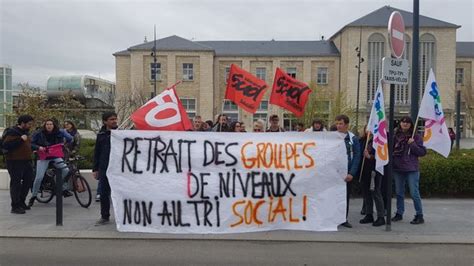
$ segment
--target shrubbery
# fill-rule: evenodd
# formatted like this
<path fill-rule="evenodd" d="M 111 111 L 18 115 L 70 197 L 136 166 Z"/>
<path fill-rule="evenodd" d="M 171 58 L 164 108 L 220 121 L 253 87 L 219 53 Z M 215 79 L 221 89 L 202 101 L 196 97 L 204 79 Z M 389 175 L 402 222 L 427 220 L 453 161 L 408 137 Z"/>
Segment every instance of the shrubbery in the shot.
<path fill-rule="evenodd" d="M 429 196 L 451 196 L 453 195 L 465 197 L 474 197 L 474 150 L 461 150 L 459 151 L 453 151 L 447 159 L 431 151 L 429 151 L 428 155 L 420 159 L 420 170 L 421 174 L 420 189 L 422 195 Z"/>

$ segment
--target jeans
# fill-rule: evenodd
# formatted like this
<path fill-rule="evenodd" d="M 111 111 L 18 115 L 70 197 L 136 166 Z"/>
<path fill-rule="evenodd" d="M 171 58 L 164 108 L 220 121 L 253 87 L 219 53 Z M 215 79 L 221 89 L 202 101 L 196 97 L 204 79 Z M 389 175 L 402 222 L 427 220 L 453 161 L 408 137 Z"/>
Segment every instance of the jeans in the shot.
<path fill-rule="evenodd" d="M 37 161 L 36 170 L 36 174 L 33 186 L 33 191 L 31 196 L 36 197 L 39 191 L 42 182 L 46 171 L 50 162 L 53 162 L 54 167 L 61 170 L 61 174 L 63 179 L 68 175 L 69 171 L 68 167 L 67 166 L 62 158 L 54 158 L 56 159 L 44 160 L 39 160 Z M 64 182 L 63 185 L 63 191 L 67 190 L 68 188 L 68 182 Z"/>
<path fill-rule="evenodd" d="M 102 218 L 108 220 L 110 216 L 110 203 L 111 189 L 108 180 L 109 179 L 105 176 L 101 176 L 99 179 L 99 183 L 101 188 L 100 195 L 101 215 Z"/>
<path fill-rule="evenodd" d="M 10 176 L 10 185 L 11 205 L 12 209 L 23 207 L 25 204 L 25 200 L 30 188 L 31 188 L 33 176 L 33 168 L 30 160 L 7 160 L 7 166 L 8 172 Z"/>
<path fill-rule="evenodd" d="M 405 183 L 408 182 L 410 193 L 413 200 L 416 213 L 416 215 L 423 215 L 421 199 L 419 191 L 419 183 L 420 175 L 419 171 L 404 172 L 394 171 L 394 175 L 395 183 L 397 198 L 397 213 L 403 216 L 404 210 L 404 205 Z"/>

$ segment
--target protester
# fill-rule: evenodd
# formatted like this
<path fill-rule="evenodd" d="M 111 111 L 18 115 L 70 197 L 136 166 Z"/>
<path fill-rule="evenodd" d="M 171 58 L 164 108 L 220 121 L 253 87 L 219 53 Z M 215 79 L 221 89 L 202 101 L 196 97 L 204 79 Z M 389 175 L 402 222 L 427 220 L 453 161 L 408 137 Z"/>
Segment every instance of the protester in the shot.
<path fill-rule="evenodd" d="M 304 124 L 300 122 L 299 121 L 296 125 L 296 129 L 295 131 L 299 132 L 303 132 L 305 131 Z"/>
<path fill-rule="evenodd" d="M 326 131 L 326 129 L 324 127 L 324 122 L 322 120 L 318 119 L 314 119 L 311 127 L 305 130 L 305 132 L 322 131 Z"/>
<path fill-rule="evenodd" d="M 346 221 L 340 225 L 348 228 L 352 228 L 352 226 L 347 220 L 349 209 L 349 203 L 351 188 L 351 182 L 358 172 L 361 158 L 361 151 L 358 137 L 349 131 L 349 125 L 350 119 L 345 115 L 338 115 L 335 119 L 336 127 L 338 132 L 344 136 L 344 140 L 346 147 L 348 159 L 348 172 L 345 178 L 346 184 L 346 195 L 347 199 L 346 216 Z"/>
<path fill-rule="evenodd" d="M 329 130 L 332 131 L 337 131 L 337 127 L 336 124 L 332 124 L 334 125 L 331 125 Z"/>
<path fill-rule="evenodd" d="M 64 129 L 73 137 L 73 141 L 71 143 L 67 143 L 65 146 L 66 150 L 65 159 L 67 160 L 71 157 L 75 156 L 79 151 L 81 140 L 81 136 L 76 127 L 73 121 L 68 120 L 64 122 Z"/>
<path fill-rule="evenodd" d="M 193 120 L 193 131 L 203 131 L 203 122 L 201 116 L 195 116 Z"/>
<path fill-rule="evenodd" d="M 269 129 L 268 127 L 266 131 L 267 132 L 284 132 L 285 130 L 281 127 L 280 127 L 279 123 L 279 119 L 278 115 L 274 114 L 275 115 L 271 115 L 269 119 L 270 125 Z"/>
<path fill-rule="evenodd" d="M 235 122 L 232 122 L 229 128 L 229 132 L 241 132 L 241 123 L 237 121 L 233 121 Z"/>
<path fill-rule="evenodd" d="M 247 131 L 246 132 L 246 127 L 244 123 L 242 122 L 240 122 L 240 128 L 241 126 L 240 132 L 246 133 Z"/>
<path fill-rule="evenodd" d="M 223 114 L 219 114 L 216 120 L 216 122 L 212 129 L 213 132 L 228 132 L 229 128 L 227 121 L 227 116 Z"/>
<path fill-rule="evenodd" d="M 211 131 L 211 130 L 213 126 L 213 124 L 212 120 L 206 120 L 204 124 L 203 122 L 203 131 Z"/>
<path fill-rule="evenodd" d="M 258 120 L 254 122 L 253 127 L 253 132 L 264 132 L 265 124 L 264 126 L 265 122 L 263 120 L 259 119 Z"/>
<path fill-rule="evenodd" d="M 63 145 L 65 139 L 67 143 L 72 143 L 73 137 L 64 130 L 60 129 L 55 119 L 47 119 L 44 123 L 42 129 L 35 133 L 32 138 L 32 143 L 38 151 L 39 157 L 36 163 L 36 174 L 33 186 L 32 195 L 27 206 L 32 207 L 35 201 L 45 174 L 50 162 L 53 162 L 53 166 L 61 171 L 62 179 L 66 178 L 69 172 L 68 166 L 65 164 L 64 160 L 63 147 L 59 147 L 58 144 Z M 64 181 L 63 188 L 63 196 L 66 197 L 72 196 L 72 193 L 68 191 L 68 183 Z M 42 158 L 41 154 L 46 156 Z"/>
<path fill-rule="evenodd" d="M 449 126 L 448 131 L 451 142 L 451 150 L 454 144 L 455 139 L 456 141 L 456 134 L 451 126 L 450 128 Z"/>
<path fill-rule="evenodd" d="M 383 176 L 375 170 L 376 165 L 375 154 L 375 150 L 372 146 L 373 142 L 373 136 L 367 130 L 367 125 L 362 133 L 360 141 L 361 147 L 363 150 L 363 156 L 361 174 L 361 189 L 363 197 L 365 217 L 359 221 L 362 224 L 372 223 L 373 226 L 381 226 L 385 224 L 385 220 L 384 215 L 385 215 L 384 202 L 382 195 L 382 190 Z M 374 201 L 377 212 L 377 220 L 374 221 L 373 210 Z"/>
<path fill-rule="evenodd" d="M 33 124 L 33 118 L 29 115 L 20 115 L 17 120 L 17 125 L 13 127 L 5 129 L 5 132 L 2 136 L 3 143 L 2 148 L 6 154 L 5 155 L 6 165 L 10 178 L 11 213 L 16 214 L 24 214 L 26 209 L 27 210 L 31 209 L 25 203 L 26 198 L 32 182 L 33 176 L 33 169 L 31 161 L 32 154 L 31 143 L 31 139 L 29 132 Z"/>
<path fill-rule="evenodd" d="M 95 179 L 99 181 L 101 188 L 100 200 L 101 210 L 101 218 L 96 223 L 96 225 L 103 225 L 109 223 L 110 213 L 110 199 L 111 191 L 108 179 L 106 173 L 108 166 L 111 146 L 110 141 L 111 130 L 114 130 L 118 128 L 117 114 L 113 112 L 105 112 L 102 116 L 103 125 L 97 136 L 94 152 L 93 174 Z"/>
<path fill-rule="evenodd" d="M 404 207 L 405 183 L 407 182 L 409 187 L 410 193 L 413 200 L 416 213 L 415 218 L 409 223 L 414 224 L 420 224 L 424 223 L 421 199 L 419 189 L 419 181 L 420 177 L 418 156 L 419 157 L 426 155 L 426 149 L 423 145 L 423 141 L 421 136 L 413 133 L 415 129 L 412 119 L 407 116 L 401 119 L 399 125 L 396 130 L 394 138 L 393 165 L 395 183 L 397 198 L 397 210 L 395 215 L 392 219 L 392 221 L 399 221 L 403 219 Z"/>

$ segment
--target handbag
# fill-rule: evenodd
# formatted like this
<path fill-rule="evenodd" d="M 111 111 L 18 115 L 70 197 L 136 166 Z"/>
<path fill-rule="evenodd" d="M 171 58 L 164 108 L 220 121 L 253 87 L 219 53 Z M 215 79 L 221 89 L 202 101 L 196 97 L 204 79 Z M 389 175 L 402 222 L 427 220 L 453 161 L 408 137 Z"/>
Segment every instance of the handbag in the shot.
<path fill-rule="evenodd" d="M 40 160 L 46 160 L 58 158 L 62 158 L 64 157 L 64 153 L 63 149 L 64 145 L 62 144 L 54 144 L 56 145 L 47 146 L 43 151 L 39 150 L 38 151 L 38 155 Z"/>

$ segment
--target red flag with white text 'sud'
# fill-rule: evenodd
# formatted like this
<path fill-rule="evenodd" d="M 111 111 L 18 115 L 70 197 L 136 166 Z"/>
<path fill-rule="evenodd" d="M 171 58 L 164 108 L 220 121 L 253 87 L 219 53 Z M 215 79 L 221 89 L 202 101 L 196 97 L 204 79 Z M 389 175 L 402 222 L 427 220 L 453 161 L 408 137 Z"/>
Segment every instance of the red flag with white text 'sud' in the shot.
<path fill-rule="evenodd" d="M 227 82 L 227 86 L 226 91 L 225 98 L 230 100 L 243 109 L 251 113 L 255 113 L 257 110 L 267 87 L 267 84 L 262 80 L 233 64 L 232 63 Z"/>
<path fill-rule="evenodd" d="M 270 99 L 270 103 L 281 107 L 295 114 L 295 116 L 300 117 L 304 114 L 304 109 L 309 96 L 312 91 L 306 83 L 299 81 L 294 78 L 290 76 L 279 68 L 277 68 L 273 85 L 272 92 Z"/>

